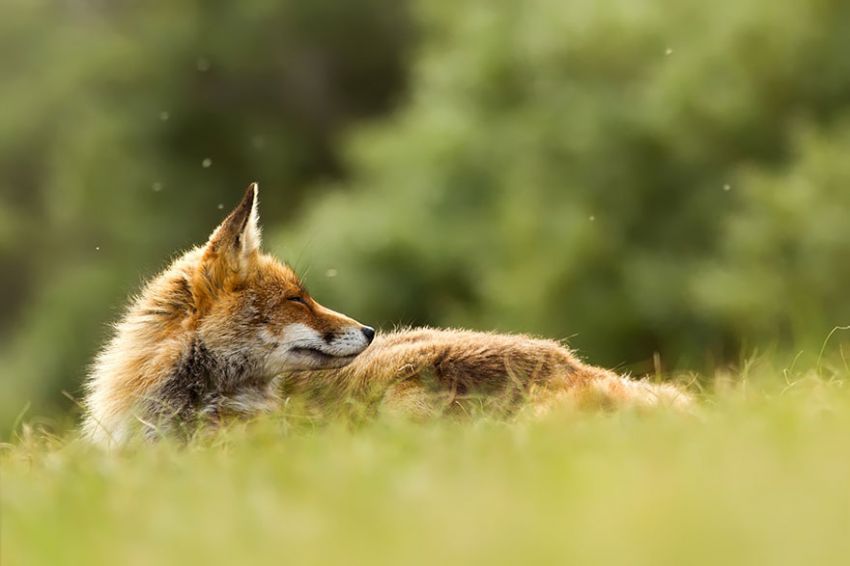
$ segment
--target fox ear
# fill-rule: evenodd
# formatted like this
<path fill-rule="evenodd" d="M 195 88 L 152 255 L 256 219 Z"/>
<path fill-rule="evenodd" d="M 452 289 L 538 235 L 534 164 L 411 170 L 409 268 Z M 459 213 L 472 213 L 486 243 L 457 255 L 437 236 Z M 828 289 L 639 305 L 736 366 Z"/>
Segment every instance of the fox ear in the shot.
<path fill-rule="evenodd" d="M 252 183 L 247 189 L 241 202 L 216 229 L 211 236 L 206 246 L 205 261 L 209 264 L 213 264 L 214 270 L 221 275 L 244 272 L 259 252 L 261 244 L 261 231 L 259 225 L 258 202 L 258 183 Z"/>

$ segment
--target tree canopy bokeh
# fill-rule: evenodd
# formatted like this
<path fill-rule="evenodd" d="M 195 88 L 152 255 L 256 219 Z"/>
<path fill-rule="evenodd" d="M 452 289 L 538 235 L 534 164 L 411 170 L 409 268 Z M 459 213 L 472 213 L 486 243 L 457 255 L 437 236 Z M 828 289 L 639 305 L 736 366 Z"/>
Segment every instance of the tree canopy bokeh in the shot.
<path fill-rule="evenodd" d="M 818 347 L 833 327 L 850 322 L 850 80 L 850 4 L 837 0 L 811 0 L 795 3 L 678 0 L 642 1 L 361 0 L 202 2 L 67 0 L 9 0 L 0 7 L 0 315 L 1 421 L 8 422 L 30 402 L 34 414 L 59 414 L 72 405 L 60 392 L 77 393 L 87 364 L 131 293 L 179 250 L 202 241 L 249 181 L 260 181 L 267 246 L 305 272 L 308 284 L 321 301 L 376 325 L 433 324 L 529 332 L 568 339 L 594 362 L 644 371 L 656 352 L 672 367 L 701 369 L 764 343 L 792 349 Z"/>

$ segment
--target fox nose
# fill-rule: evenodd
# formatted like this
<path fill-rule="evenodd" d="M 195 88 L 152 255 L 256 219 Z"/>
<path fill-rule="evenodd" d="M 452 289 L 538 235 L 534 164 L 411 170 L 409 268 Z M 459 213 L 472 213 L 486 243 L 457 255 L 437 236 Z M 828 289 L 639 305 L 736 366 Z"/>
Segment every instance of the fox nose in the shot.
<path fill-rule="evenodd" d="M 368 343 L 371 344 L 375 336 L 375 329 L 371 327 L 367 326 L 362 326 L 361 330 L 363 334 L 366 338 Z"/>

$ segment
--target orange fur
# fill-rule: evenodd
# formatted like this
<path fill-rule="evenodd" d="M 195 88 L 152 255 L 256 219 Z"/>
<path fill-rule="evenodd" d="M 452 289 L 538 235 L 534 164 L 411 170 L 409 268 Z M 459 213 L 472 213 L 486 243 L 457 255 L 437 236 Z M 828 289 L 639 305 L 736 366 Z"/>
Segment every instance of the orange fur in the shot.
<path fill-rule="evenodd" d="M 292 372 L 283 378 L 283 393 L 306 398 L 323 410 L 341 401 L 357 400 L 370 408 L 418 417 L 486 411 L 507 414 L 525 410 L 541 416 L 556 407 L 570 406 L 585 409 L 645 409 L 664 406 L 684 410 L 692 403 L 689 395 L 673 385 L 634 380 L 597 367 L 586 365 L 566 347 L 554 341 L 519 335 L 506 335 L 451 329 L 418 328 L 400 330 L 379 336 L 371 347 L 344 368 L 314 372 Z"/>
<path fill-rule="evenodd" d="M 299 395 L 326 411 L 354 401 L 363 408 L 418 416 L 428 416 L 484 410 L 508 415 L 527 408 L 537 415 L 557 406 L 618 408 L 623 407 L 688 406 L 690 398 L 676 387 L 636 381 L 587 365 L 559 343 L 524 336 L 423 328 L 381 334 L 370 347 L 373 330 L 316 303 L 291 268 L 261 252 L 256 184 L 251 186 L 240 204 L 213 233 L 206 245 L 187 252 L 144 288 L 117 326 L 114 337 L 97 357 L 87 382 L 85 434 L 92 440 L 108 445 L 124 443 L 137 430 L 149 436 L 191 430 L 199 423 L 214 423 L 228 415 L 249 416 L 279 407 L 280 392 Z"/>

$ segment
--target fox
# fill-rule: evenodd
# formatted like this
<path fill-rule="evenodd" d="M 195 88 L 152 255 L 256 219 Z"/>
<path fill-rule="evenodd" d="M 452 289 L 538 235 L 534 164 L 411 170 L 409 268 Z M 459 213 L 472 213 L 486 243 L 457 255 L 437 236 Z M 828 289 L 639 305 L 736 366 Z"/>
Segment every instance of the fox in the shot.
<path fill-rule="evenodd" d="M 143 287 L 114 328 L 113 335 L 94 360 L 84 384 L 82 435 L 93 443 L 111 447 L 122 446 L 134 438 L 189 437 L 202 426 L 214 428 L 231 419 L 248 419 L 280 410 L 285 400 L 298 395 L 315 408 L 331 411 L 354 400 L 371 412 L 405 415 L 414 418 L 468 413 L 476 408 L 510 415 L 524 411 L 542 415 L 559 406 L 642 409 L 663 406 L 686 410 L 692 403 L 691 395 L 677 386 L 638 380 L 583 363 L 576 354 L 560 342 L 523 335 L 499 334 L 458 329 L 404 328 L 378 334 L 375 329 L 316 302 L 292 267 L 262 250 L 257 183 L 250 184 L 241 201 L 213 231 L 206 243 L 187 251 Z"/>

